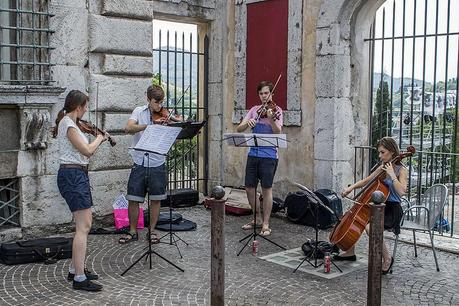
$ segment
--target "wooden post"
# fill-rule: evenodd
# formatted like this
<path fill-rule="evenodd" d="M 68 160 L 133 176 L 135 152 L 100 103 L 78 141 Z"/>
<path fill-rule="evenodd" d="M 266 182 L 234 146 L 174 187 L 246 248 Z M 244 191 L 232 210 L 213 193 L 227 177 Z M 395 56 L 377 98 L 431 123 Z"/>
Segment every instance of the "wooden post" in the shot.
<path fill-rule="evenodd" d="M 211 208 L 211 305 L 216 306 L 224 306 L 225 268 L 225 264 L 224 260 L 225 254 L 224 226 L 225 222 L 225 211 L 224 209 L 226 201 L 222 199 L 224 195 L 224 189 L 218 185 L 212 191 L 212 198 L 205 200 L 207 206 Z M 223 195 L 221 192 L 223 189 Z"/>
<path fill-rule="evenodd" d="M 373 203 L 370 204 L 371 209 L 370 223 L 369 244 L 368 267 L 367 301 L 367 305 L 372 306 L 381 306 L 381 281 L 382 259 L 383 238 L 384 222 L 384 212 L 385 204 L 381 204 L 384 200 L 384 194 L 379 191 L 375 191 L 372 195 L 372 199 Z"/>

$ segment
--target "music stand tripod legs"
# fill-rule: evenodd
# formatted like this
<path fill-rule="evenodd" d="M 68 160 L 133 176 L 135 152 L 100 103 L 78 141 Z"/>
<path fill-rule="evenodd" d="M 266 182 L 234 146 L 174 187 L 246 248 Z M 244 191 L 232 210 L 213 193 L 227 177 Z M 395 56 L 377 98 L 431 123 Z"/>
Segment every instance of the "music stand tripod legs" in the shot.
<path fill-rule="evenodd" d="M 257 233 L 257 189 L 255 186 L 255 190 L 254 192 L 255 196 L 253 208 L 253 220 L 254 222 L 252 226 L 253 228 L 253 233 L 250 234 L 239 240 L 240 243 L 246 240 L 247 240 L 244 245 L 241 249 L 237 254 L 238 257 L 247 246 L 253 238 L 253 241 L 255 241 L 257 236 L 259 236 L 270 243 L 275 245 L 284 250 L 286 250 L 287 249 L 266 237 Z"/>
<path fill-rule="evenodd" d="M 149 172 L 150 168 L 146 167 L 145 173 L 146 195 L 147 200 L 148 204 L 148 218 L 149 222 L 148 231 L 148 243 L 147 250 L 133 263 L 124 271 L 120 274 L 123 276 L 143 258 L 146 257 L 146 259 L 149 258 L 149 265 L 150 271 L 152 268 L 152 254 L 156 255 L 180 271 L 184 272 L 184 270 L 169 260 L 152 249 L 151 236 L 151 230 L 150 217 L 151 211 L 150 207 L 149 190 Z M 149 155 L 146 151 L 145 155 L 149 163 Z"/>
<path fill-rule="evenodd" d="M 306 260 L 313 268 L 317 268 L 324 264 L 324 261 L 321 261 L 318 265 L 318 259 L 316 255 L 318 250 L 318 242 L 319 220 L 319 205 L 328 209 L 315 194 L 305 187 L 305 186 L 295 183 L 296 186 L 301 187 L 299 188 L 306 192 L 310 195 L 311 203 L 315 206 L 314 213 L 314 220 L 315 238 L 314 249 L 311 256 L 315 257 L 314 258 L 314 263 L 312 263 L 309 257 L 305 255 L 304 259 L 300 263 L 294 270 L 293 273 L 295 273 Z M 342 271 L 333 261 L 332 257 L 329 258 L 331 262 L 342 274 Z M 335 212 L 331 211 L 333 214 Z"/>

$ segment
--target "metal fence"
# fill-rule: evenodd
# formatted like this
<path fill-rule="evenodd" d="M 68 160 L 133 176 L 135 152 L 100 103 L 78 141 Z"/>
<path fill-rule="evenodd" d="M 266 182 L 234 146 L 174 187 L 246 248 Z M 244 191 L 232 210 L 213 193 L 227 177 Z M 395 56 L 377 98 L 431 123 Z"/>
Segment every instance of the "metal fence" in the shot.
<path fill-rule="evenodd" d="M 180 116 L 186 121 L 200 121 L 207 120 L 208 114 L 208 52 L 209 40 L 207 36 L 203 38 L 198 35 L 193 37 L 192 33 L 186 40 L 184 32 L 180 35 L 175 32 L 172 36 L 168 30 L 165 35 L 165 43 L 162 31 L 158 31 L 159 48 L 153 48 L 154 74 L 158 76 L 166 92 L 165 107 L 170 111 Z M 167 165 L 169 176 L 169 189 L 176 189 L 191 188 L 207 194 L 208 174 L 208 131 L 206 125 L 199 135 L 191 139 L 178 140 L 172 148 L 169 154 Z"/>
<path fill-rule="evenodd" d="M 18 181 L 17 179 L 0 179 L 0 228 L 6 226 L 14 226 L 19 227 L 19 217 L 20 211 L 18 205 L 19 198 Z"/>
<path fill-rule="evenodd" d="M 51 82 L 50 68 L 52 65 L 50 62 L 50 50 L 53 49 L 49 44 L 50 36 L 53 32 L 49 26 L 49 20 L 53 15 L 48 12 L 48 1 L 44 0 L 0 0 L 0 84 L 22 84 L 47 85 Z"/>
<path fill-rule="evenodd" d="M 369 147 L 357 147 L 356 150 L 363 150 L 356 165 L 357 172 L 365 175 L 368 168 L 378 160 L 376 150 L 369 149 L 382 137 L 389 136 L 395 138 L 402 150 L 412 144 L 418 152 L 407 163 L 410 175 L 408 198 L 413 199 L 419 198 L 423 191 L 432 184 L 441 182 L 450 186 L 450 202 L 445 211 L 445 217 L 451 225 L 451 236 L 454 230 L 454 206 L 456 190 L 456 184 L 459 180 L 459 166 L 457 159 L 459 150 L 458 131 L 458 112 L 459 108 L 457 99 L 459 86 L 458 74 L 459 68 L 459 25 L 454 17 L 459 13 L 459 2 L 450 0 L 388 0 L 378 10 L 370 30 L 371 36 L 366 40 L 369 46 L 371 83 L 370 90 L 370 136 Z"/>

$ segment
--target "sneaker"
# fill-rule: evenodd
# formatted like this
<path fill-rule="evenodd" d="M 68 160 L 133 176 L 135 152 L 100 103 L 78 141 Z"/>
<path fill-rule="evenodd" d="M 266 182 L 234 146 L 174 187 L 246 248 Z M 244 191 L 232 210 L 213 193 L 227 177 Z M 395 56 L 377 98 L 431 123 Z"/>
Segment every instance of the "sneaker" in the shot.
<path fill-rule="evenodd" d="M 85 268 L 84 271 L 87 278 L 87 279 L 92 280 L 96 280 L 98 279 L 98 275 L 94 273 L 93 273 Z M 75 276 L 75 274 L 69 272 L 68 275 L 67 280 L 69 281 L 73 281 Z"/>
<path fill-rule="evenodd" d="M 356 261 L 357 259 L 356 255 L 346 256 L 334 255 L 333 258 L 333 260 L 338 261 Z"/>
<path fill-rule="evenodd" d="M 101 291 L 102 289 L 102 285 L 98 284 L 93 282 L 88 279 L 84 280 L 86 281 L 79 282 L 73 281 L 73 289 L 77 290 L 92 291 Z"/>

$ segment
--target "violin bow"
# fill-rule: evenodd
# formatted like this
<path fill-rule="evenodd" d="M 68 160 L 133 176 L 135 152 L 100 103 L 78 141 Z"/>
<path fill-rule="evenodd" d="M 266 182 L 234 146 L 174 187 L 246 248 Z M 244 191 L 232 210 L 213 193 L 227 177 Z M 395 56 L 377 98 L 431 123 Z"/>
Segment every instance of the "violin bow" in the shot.
<path fill-rule="evenodd" d="M 189 90 L 190 86 L 189 84 L 187 87 L 180 98 L 175 104 L 176 105 L 181 102 L 188 90 Z M 163 125 L 166 125 L 168 121 L 169 121 L 173 114 L 172 112 L 168 110 L 169 114 L 169 115 L 165 121 L 164 120 Z M 174 111 L 175 113 L 175 108 Z"/>
<path fill-rule="evenodd" d="M 262 108 L 266 106 L 266 105 L 269 101 L 269 100 L 272 96 L 282 76 L 280 73 L 275 84 L 270 92 L 270 93 L 267 98 L 268 102 L 263 102 L 259 109 L 258 108 L 257 112 L 260 111 L 260 112 L 256 118 L 256 122 L 257 121 L 259 120 L 261 116 Z"/>

